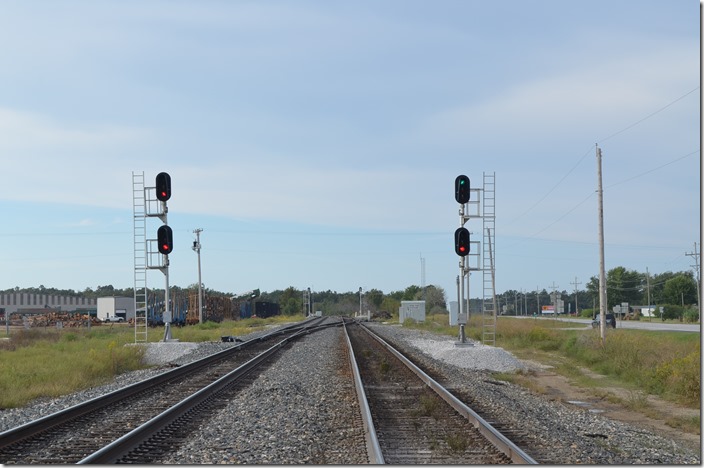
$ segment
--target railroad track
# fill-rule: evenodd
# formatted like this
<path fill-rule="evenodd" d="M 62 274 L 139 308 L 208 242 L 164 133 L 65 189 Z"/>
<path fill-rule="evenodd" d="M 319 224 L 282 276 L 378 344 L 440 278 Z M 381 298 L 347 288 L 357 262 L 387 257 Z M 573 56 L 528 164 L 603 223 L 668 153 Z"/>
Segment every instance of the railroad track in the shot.
<path fill-rule="evenodd" d="M 370 463 L 409 464 L 536 464 L 534 460 L 503 435 L 383 340 L 357 322 L 347 322 L 346 326 L 353 364 L 357 367 L 360 403 L 364 416 L 367 435 L 367 447 Z"/>
<path fill-rule="evenodd" d="M 433 369 L 424 358 L 413 352 L 410 346 L 401 342 L 395 342 L 390 338 L 382 336 L 389 344 L 404 353 L 413 364 L 421 368 L 433 379 L 448 390 L 490 425 L 506 436 L 515 444 L 523 449 L 538 464 L 555 464 L 555 453 L 550 444 L 541 443 L 529 429 L 510 420 L 506 420 L 485 402 L 476 399 L 468 389 L 469 388 L 449 381 L 447 377 Z M 487 377 L 483 382 L 500 387 L 506 383 Z"/>
<path fill-rule="evenodd" d="M 280 351 L 287 348 L 292 341 L 318 328 L 339 325 L 340 319 L 329 319 L 327 324 L 311 321 L 282 329 L 142 382 L 0 434 L 0 462 L 5 464 L 132 463 L 158 463 L 193 436 L 194 431 L 259 375 Z M 454 400 L 452 396 L 437 397 L 438 385 L 425 375 L 422 381 L 401 362 L 406 359 L 380 340 L 373 337 L 361 324 L 349 324 L 349 338 L 342 339 L 355 347 L 346 349 L 352 364 L 352 373 L 362 389 L 357 391 L 362 417 L 366 422 L 367 453 L 370 463 L 414 464 L 425 463 L 448 464 L 467 464 L 534 463 L 495 430 L 487 427 L 460 403 L 455 409 L 445 406 L 445 400 Z"/>
<path fill-rule="evenodd" d="M 144 464 L 156 459 L 163 450 L 161 441 L 168 441 L 170 445 L 183 433 L 188 421 L 196 421 L 205 409 L 212 410 L 219 404 L 215 394 L 221 394 L 223 398 L 247 384 L 247 377 L 256 368 L 293 340 L 317 329 L 339 325 L 339 320 L 315 319 L 283 328 L 261 337 L 247 341 L 216 354 L 114 392 L 4 432 L 0 434 L 0 462 L 7 464 L 113 463 L 119 461 Z"/>

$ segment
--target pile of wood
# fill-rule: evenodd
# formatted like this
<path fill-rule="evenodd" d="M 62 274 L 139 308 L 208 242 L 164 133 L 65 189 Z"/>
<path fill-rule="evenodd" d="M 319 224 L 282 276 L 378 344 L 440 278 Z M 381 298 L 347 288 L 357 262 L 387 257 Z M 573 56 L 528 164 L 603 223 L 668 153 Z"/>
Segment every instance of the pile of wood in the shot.
<path fill-rule="evenodd" d="M 29 327 L 45 327 L 56 326 L 60 321 L 63 327 L 79 327 L 86 326 L 90 319 L 91 326 L 103 324 L 95 317 L 91 317 L 87 314 L 60 312 L 53 311 L 43 314 L 39 314 L 30 316 L 25 320 Z"/>
<path fill-rule="evenodd" d="M 233 315 L 233 306 L 232 302 L 228 296 L 215 295 L 209 294 L 204 294 L 203 301 L 203 321 L 209 321 L 220 322 L 224 320 L 231 320 L 236 318 Z M 186 319 L 186 323 L 190 325 L 199 323 L 198 304 L 198 295 L 196 291 L 189 295 L 189 305 Z"/>

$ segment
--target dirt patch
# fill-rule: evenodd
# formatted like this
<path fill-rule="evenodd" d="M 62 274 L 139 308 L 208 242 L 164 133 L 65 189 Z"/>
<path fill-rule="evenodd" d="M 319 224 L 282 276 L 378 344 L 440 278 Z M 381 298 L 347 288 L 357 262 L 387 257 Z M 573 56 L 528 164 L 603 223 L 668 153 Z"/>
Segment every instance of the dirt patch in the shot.
<path fill-rule="evenodd" d="M 659 435 L 670 438 L 685 446 L 701 451 L 700 431 L 693 433 L 681 428 L 671 426 L 667 421 L 691 419 L 700 416 L 701 410 L 680 406 L 651 395 L 611 386 L 602 386 L 597 389 L 579 387 L 568 378 L 551 371 L 549 367 L 532 361 L 522 361 L 532 370 L 519 376 L 515 383 L 525 386 L 553 400 L 558 401 L 568 406 L 577 406 L 589 411 L 599 413 L 608 418 L 630 424 L 634 426 L 648 429 Z M 593 379 L 606 378 L 587 369 L 580 369 L 582 373 Z"/>

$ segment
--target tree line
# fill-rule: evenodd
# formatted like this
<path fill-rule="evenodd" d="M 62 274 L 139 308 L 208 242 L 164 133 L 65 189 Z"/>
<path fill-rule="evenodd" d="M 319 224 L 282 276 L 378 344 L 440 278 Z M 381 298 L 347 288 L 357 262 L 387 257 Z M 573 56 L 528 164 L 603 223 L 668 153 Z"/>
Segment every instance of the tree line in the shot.
<path fill-rule="evenodd" d="M 607 302 L 607 310 L 611 311 L 614 306 L 627 303 L 631 306 L 663 306 L 664 310 L 663 318 L 687 318 L 693 321 L 698 321 L 698 286 L 692 271 L 678 272 L 667 271 L 659 274 L 652 274 L 627 269 L 619 265 L 606 273 Z M 530 315 L 540 312 L 540 306 L 551 304 L 551 293 L 544 288 L 539 291 L 520 291 L 510 290 L 498 295 L 499 309 L 508 315 Z M 599 298 L 599 276 L 593 276 L 586 284 L 586 289 L 574 291 L 564 289 L 555 291 L 561 295 L 561 299 L 565 302 L 565 312 L 580 313 L 586 310 L 585 316 L 589 316 L 600 307 Z"/>
<path fill-rule="evenodd" d="M 698 297 L 697 281 L 691 271 L 648 274 L 619 266 L 608 271 L 606 276 L 607 292 L 607 309 L 611 310 L 616 305 L 627 302 L 631 305 L 653 305 L 666 307 L 668 318 L 675 318 L 696 312 L 698 321 L 697 301 Z M 594 276 L 586 283 L 586 289 L 552 291 L 542 290 L 524 291 L 510 290 L 497 294 L 498 311 L 508 315 L 530 315 L 540 312 L 540 306 L 552 304 L 551 293 L 558 292 L 565 303 L 565 312 L 578 313 L 599 308 L 598 277 Z M 450 298 L 440 286 L 429 285 L 424 288 L 413 284 L 403 290 L 386 293 L 378 289 L 362 290 L 362 311 L 389 317 L 397 312 L 402 301 L 425 300 L 427 314 L 448 313 L 448 300 L 455 300 L 455 290 Z M 328 290 L 324 291 L 312 291 L 312 311 L 320 311 L 325 315 L 350 315 L 360 309 L 360 291 L 339 292 Z M 111 296 L 133 297 L 133 288 L 118 289 L 111 285 L 98 286 L 94 289 L 89 287 L 82 291 L 40 287 L 6 289 L 0 293 L 5 294 L 16 292 L 93 298 Z M 262 293 L 257 300 L 278 303 L 283 314 L 288 315 L 302 314 L 306 311 L 306 291 L 289 286 L 285 289 Z M 171 286 L 170 293 L 182 293 L 187 296 L 197 290 L 197 284 L 192 284 L 185 288 Z M 481 298 L 471 298 L 470 311 L 481 311 Z M 205 288 L 204 295 L 230 296 L 234 294 Z M 149 294 L 163 295 L 164 290 L 152 289 Z"/>

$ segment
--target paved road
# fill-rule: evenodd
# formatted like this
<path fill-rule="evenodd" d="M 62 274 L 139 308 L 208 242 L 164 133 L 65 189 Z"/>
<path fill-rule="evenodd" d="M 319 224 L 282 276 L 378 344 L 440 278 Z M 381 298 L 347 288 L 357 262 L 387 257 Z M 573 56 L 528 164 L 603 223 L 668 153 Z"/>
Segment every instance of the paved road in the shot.
<path fill-rule="evenodd" d="M 658 331 L 672 331 L 695 332 L 701 333 L 701 324 L 667 323 L 663 323 L 655 319 L 651 322 L 646 319 L 639 321 L 635 321 L 617 320 L 617 328 L 640 329 Z M 587 327 L 591 328 L 591 320 L 589 319 L 562 317 L 556 319 L 550 318 L 539 317 L 535 320 L 556 320 L 566 322 L 579 323 Z M 535 319 L 532 317 L 515 317 L 523 319 Z"/>

